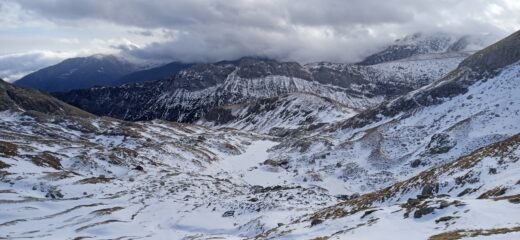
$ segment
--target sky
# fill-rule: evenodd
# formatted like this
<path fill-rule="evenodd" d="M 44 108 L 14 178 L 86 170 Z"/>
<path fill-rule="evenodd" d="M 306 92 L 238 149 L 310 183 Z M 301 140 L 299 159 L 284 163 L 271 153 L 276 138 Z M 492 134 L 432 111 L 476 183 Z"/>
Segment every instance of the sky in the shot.
<path fill-rule="evenodd" d="M 520 29 L 520 1 L 516 0 L 286 0 L 0 0 L 0 78 L 13 81 L 28 73 L 59 62 L 63 59 L 100 53 L 109 54 L 118 54 L 132 60 L 160 62 L 174 61 L 193 62 L 207 62 L 236 59 L 245 56 L 257 56 L 305 63 L 314 61 L 355 62 L 398 38 L 418 32 L 434 33 L 439 32 L 461 35 L 466 34 L 486 34 L 500 38 Z"/>

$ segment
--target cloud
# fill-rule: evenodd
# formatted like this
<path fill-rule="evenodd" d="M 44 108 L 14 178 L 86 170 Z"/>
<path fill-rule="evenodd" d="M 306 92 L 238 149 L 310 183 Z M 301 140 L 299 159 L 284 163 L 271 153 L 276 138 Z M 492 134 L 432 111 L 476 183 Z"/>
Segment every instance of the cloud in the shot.
<path fill-rule="evenodd" d="M 321 60 L 349 62 L 359 60 L 375 48 L 407 34 L 421 31 L 432 32 L 444 32 L 458 34 L 473 34 L 490 33 L 501 37 L 520 28 L 520 4 L 515 0 L 420 0 L 276 0 L 177 0 L 173 1 L 153 0 L 118 0 L 108 1 L 86 0 L 79 1 L 59 0 L 8 0 L 11 5 L 15 5 L 32 16 L 36 16 L 59 25 L 78 25 L 99 24 L 100 21 L 128 28 L 126 38 L 131 42 L 136 42 L 133 38 L 139 37 L 148 39 L 146 44 L 110 44 L 110 46 L 134 57 L 154 59 L 168 59 L 186 61 L 212 61 L 235 58 L 243 56 L 262 56 L 286 60 L 295 60 L 304 62 Z"/>

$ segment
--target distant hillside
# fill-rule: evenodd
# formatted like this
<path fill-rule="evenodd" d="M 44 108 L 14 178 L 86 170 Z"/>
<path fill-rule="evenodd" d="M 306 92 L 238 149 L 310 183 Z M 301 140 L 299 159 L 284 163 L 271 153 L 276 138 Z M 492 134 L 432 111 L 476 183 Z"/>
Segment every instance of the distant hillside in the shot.
<path fill-rule="evenodd" d="M 165 65 L 131 73 L 120 78 L 115 81 L 113 85 L 118 85 L 130 83 L 145 82 L 143 81 L 157 80 L 167 78 L 175 75 L 180 71 L 188 68 L 192 66 L 193 64 L 177 62 L 173 62 Z"/>
<path fill-rule="evenodd" d="M 53 66 L 47 67 L 30 74 L 15 82 L 14 85 L 36 89 L 47 92 L 61 92 L 70 90 L 87 88 L 100 85 L 107 86 L 114 84 L 114 81 L 138 69 L 135 65 L 112 55 L 94 55 L 92 56 L 67 59 Z"/>

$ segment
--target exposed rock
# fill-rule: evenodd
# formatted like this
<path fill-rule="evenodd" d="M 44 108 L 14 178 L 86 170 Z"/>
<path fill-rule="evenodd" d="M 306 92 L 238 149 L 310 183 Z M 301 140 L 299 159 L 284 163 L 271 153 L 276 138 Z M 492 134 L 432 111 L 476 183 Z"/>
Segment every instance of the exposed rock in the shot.
<path fill-rule="evenodd" d="M 421 190 L 421 195 L 424 196 L 430 197 L 435 196 L 433 195 L 439 191 L 439 184 L 437 183 L 426 183 L 423 187 L 422 192 Z"/>
<path fill-rule="evenodd" d="M 426 148 L 427 148 L 429 153 L 432 154 L 440 154 L 445 153 L 452 149 L 456 144 L 455 140 L 452 139 L 449 134 L 441 133 L 437 133 L 439 134 L 434 134 L 431 138 L 430 142 Z"/>
<path fill-rule="evenodd" d="M 48 188 L 46 196 L 48 198 L 56 199 L 60 199 L 64 197 L 64 196 L 58 188 L 54 186 L 52 186 Z"/>
<path fill-rule="evenodd" d="M 324 222 L 322 221 L 324 220 L 319 219 L 315 218 L 317 219 L 312 219 L 311 223 L 311 227 L 316 226 L 314 225 L 318 225 Z"/>
<path fill-rule="evenodd" d="M 413 168 L 419 167 L 421 165 L 422 161 L 419 159 L 417 159 L 413 161 L 410 163 L 410 166 Z"/>
<path fill-rule="evenodd" d="M 21 88 L 7 83 L 0 79 L 0 111 L 10 110 L 17 111 L 34 111 L 47 114 L 86 117 L 93 117 L 93 115 L 77 108 L 73 107 L 46 94 L 33 90 Z"/>
<path fill-rule="evenodd" d="M 453 220 L 458 218 L 460 217 L 452 216 L 444 216 L 442 217 L 441 217 L 435 220 L 435 223 L 445 222 Z"/>
<path fill-rule="evenodd" d="M 414 212 L 414 218 L 421 218 L 423 216 L 434 212 L 435 208 L 431 207 L 423 207 L 425 206 L 421 207 Z"/>
<path fill-rule="evenodd" d="M 231 210 L 224 212 L 222 216 L 223 217 L 233 217 L 235 213 L 235 211 Z"/>

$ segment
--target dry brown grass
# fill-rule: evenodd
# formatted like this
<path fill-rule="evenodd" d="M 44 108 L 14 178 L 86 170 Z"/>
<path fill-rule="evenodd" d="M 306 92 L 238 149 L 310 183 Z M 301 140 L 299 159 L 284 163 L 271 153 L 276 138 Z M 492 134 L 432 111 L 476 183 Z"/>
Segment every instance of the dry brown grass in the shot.
<path fill-rule="evenodd" d="M 74 183 L 77 184 L 92 184 L 107 183 L 111 182 L 114 178 L 100 177 L 91 177 L 89 178 L 85 178 Z"/>
<path fill-rule="evenodd" d="M 510 233 L 515 232 L 520 232 L 520 226 L 516 226 L 518 227 L 506 228 L 481 229 L 465 230 L 457 230 L 439 234 L 430 237 L 428 240 L 455 240 L 460 239 L 463 237 L 471 237 L 486 236 L 490 236 Z"/>
<path fill-rule="evenodd" d="M 517 195 L 504 196 L 498 197 L 493 199 L 498 201 L 501 200 L 506 200 L 510 202 L 510 203 L 519 204 L 520 204 L 520 194 L 515 194 Z"/>
<path fill-rule="evenodd" d="M 92 212 L 91 213 L 91 214 L 100 215 L 109 215 L 113 213 L 114 212 L 124 209 L 123 207 L 114 207 L 110 208 L 107 208 L 96 210 Z"/>
<path fill-rule="evenodd" d="M 502 195 L 506 193 L 507 188 L 503 187 L 498 187 L 491 189 L 485 192 L 478 197 L 478 199 L 487 199 L 491 197 L 501 196 Z"/>
<path fill-rule="evenodd" d="M 30 159 L 35 165 L 45 167 L 51 167 L 57 170 L 61 170 L 62 168 L 62 166 L 59 159 L 56 157 L 47 152 L 45 152 L 39 155 L 29 157 Z"/>
<path fill-rule="evenodd" d="M 2 141 L 0 141 L 0 155 L 9 156 L 7 157 L 14 156 L 17 154 L 17 149 L 18 149 L 16 144 L 11 143 Z"/>

